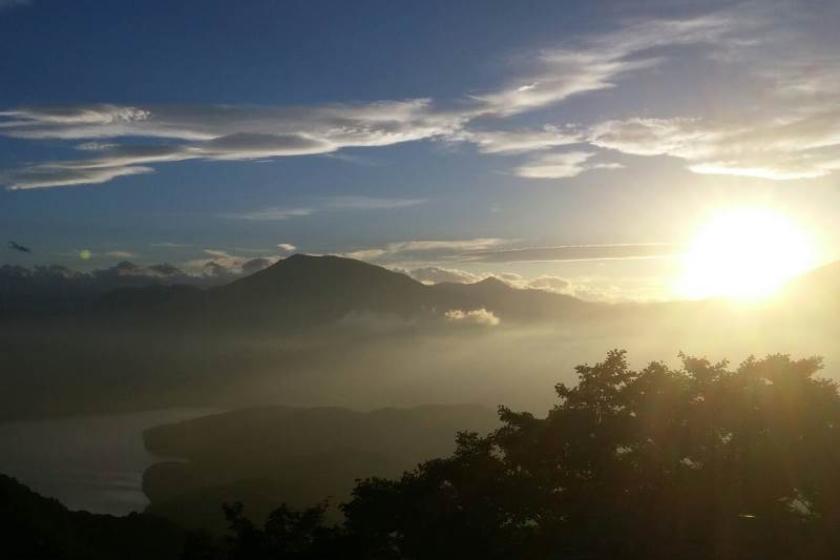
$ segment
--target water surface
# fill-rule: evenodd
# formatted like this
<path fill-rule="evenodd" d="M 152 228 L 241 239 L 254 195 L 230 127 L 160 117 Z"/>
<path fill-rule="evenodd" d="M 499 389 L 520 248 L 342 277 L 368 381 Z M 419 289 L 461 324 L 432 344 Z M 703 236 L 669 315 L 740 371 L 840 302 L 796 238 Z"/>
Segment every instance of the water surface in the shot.
<path fill-rule="evenodd" d="M 179 408 L 124 414 L 65 417 L 41 420 L 8 422 L 0 423 L 0 473 L 12 476 L 42 495 L 56 498 L 71 509 L 120 515 L 143 510 L 148 502 L 141 489 L 142 471 L 159 459 L 145 449 L 142 439 L 142 431 L 150 427 L 204 415 L 217 411 L 207 409 Z"/>

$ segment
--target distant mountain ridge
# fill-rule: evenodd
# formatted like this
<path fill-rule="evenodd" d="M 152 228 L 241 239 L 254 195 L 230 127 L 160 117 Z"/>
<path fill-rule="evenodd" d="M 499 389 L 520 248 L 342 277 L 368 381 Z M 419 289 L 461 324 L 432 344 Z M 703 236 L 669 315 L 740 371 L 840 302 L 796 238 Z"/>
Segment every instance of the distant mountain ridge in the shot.
<path fill-rule="evenodd" d="M 126 261 L 122 261 L 114 266 L 89 272 L 79 272 L 59 265 L 28 267 L 0 265 L 0 312 L 11 313 L 72 311 L 83 307 L 110 292 L 126 288 L 146 288 L 156 286 L 186 285 L 207 286 L 223 281 L 224 278 L 190 275 L 170 264 L 143 266 Z"/>
<path fill-rule="evenodd" d="M 840 305 L 840 261 L 836 261 L 817 268 L 793 280 L 785 287 L 784 295 L 801 299 L 811 299 L 818 298 L 835 305 Z"/>
<path fill-rule="evenodd" d="M 141 267 L 127 262 L 105 270 L 87 274 L 76 273 L 60 267 L 44 267 L 31 271 L 17 267 L 0 267 L 0 314 L 26 314 L 32 311 L 66 313 L 140 324 L 164 320 L 169 324 L 199 324 L 207 328 L 231 325 L 284 330 L 333 323 L 349 316 L 364 314 L 391 316 L 403 319 L 441 319 L 450 310 L 470 311 L 485 310 L 503 320 L 523 321 L 594 318 L 658 309 L 663 305 L 606 304 L 584 301 L 571 296 L 535 289 L 515 288 L 493 277 L 471 284 L 440 283 L 428 286 L 400 272 L 345 257 L 295 254 L 254 273 L 226 283 L 215 282 L 186 274 L 172 266 Z M 785 297 L 820 304 L 840 305 L 840 263 L 834 263 L 793 280 L 784 292 Z M 692 302 L 673 303 L 685 306 Z"/>
<path fill-rule="evenodd" d="M 337 321 L 354 314 L 384 315 L 405 318 L 442 318 L 447 311 L 483 309 L 507 319 L 521 320 L 584 315 L 608 306 L 579 300 L 573 297 L 535 289 L 519 289 L 493 278 L 470 284 L 424 284 L 400 272 L 345 257 L 295 254 L 252 274 L 218 286 L 202 286 L 173 267 L 157 277 L 135 272 L 134 264 L 125 263 L 98 275 L 78 275 L 64 269 L 56 269 L 54 274 L 39 273 L 28 276 L 19 270 L 0 270 L 0 310 L 26 312 L 27 305 L 85 316 L 120 318 L 144 322 L 165 318 L 170 322 L 199 322 L 204 325 L 245 324 L 254 326 L 283 328 L 311 326 Z M 27 285 L 26 278 L 38 278 Z"/>

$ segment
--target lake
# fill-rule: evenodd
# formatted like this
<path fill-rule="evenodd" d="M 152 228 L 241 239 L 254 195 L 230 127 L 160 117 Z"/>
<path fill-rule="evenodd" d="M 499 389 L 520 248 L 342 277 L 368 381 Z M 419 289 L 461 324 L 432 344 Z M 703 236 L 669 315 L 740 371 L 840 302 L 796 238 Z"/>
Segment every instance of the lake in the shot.
<path fill-rule="evenodd" d="M 58 499 L 70 509 L 121 515 L 143 510 L 148 502 L 141 489 L 142 475 L 146 468 L 161 459 L 146 451 L 141 434 L 146 428 L 218 412 L 211 409 L 177 408 L 126 414 L 80 416 L 0 423 L 0 472 L 14 477 L 40 494 Z"/>

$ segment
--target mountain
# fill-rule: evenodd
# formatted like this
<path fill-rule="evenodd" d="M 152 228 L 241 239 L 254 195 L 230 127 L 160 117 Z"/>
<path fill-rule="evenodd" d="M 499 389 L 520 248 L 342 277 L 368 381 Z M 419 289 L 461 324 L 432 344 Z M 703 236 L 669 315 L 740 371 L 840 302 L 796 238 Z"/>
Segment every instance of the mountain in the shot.
<path fill-rule="evenodd" d="M 832 309 L 840 309 L 840 261 L 836 261 L 811 271 L 795 279 L 788 284 L 783 291 L 782 296 L 799 304 L 806 304 L 812 306 L 822 306 Z"/>
<path fill-rule="evenodd" d="M 485 309 L 503 320 L 551 320 L 592 317 L 602 315 L 610 306 L 582 301 L 572 297 L 533 289 L 516 289 L 493 277 L 474 284 L 448 284 L 426 285 L 398 272 L 349 258 L 296 254 L 252 274 L 220 286 L 200 287 L 160 282 L 111 290 L 76 310 L 75 316 L 122 325 L 200 329 L 248 328 L 285 331 L 304 329 L 336 322 L 347 317 L 366 315 L 437 321 L 443 320 L 446 312 L 452 310 L 469 311 Z"/>
<path fill-rule="evenodd" d="M 87 272 L 79 272 L 60 266 L 37 266 L 33 268 L 5 265 L 0 266 L 0 316 L 17 315 L 51 315 L 65 313 L 79 312 L 110 292 L 128 288 L 141 288 L 180 285 L 210 285 L 212 279 L 207 276 L 192 276 L 169 264 L 141 266 L 127 261 L 123 261 L 111 267 Z"/>
<path fill-rule="evenodd" d="M 217 320 L 246 320 L 251 324 L 304 326 L 339 320 L 351 313 L 362 312 L 407 316 L 426 312 L 434 307 L 434 296 L 428 287 L 402 274 L 356 260 L 331 256 L 312 256 L 297 254 L 280 261 L 262 271 L 209 291 L 207 299 L 208 313 Z"/>
<path fill-rule="evenodd" d="M 469 309 L 483 308 L 506 320 L 546 320 L 595 318 L 616 307 L 607 305 L 583 301 L 568 295 L 558 294 L 536 289 L 524 289 L 514 288 L 499 279 L 491 277 L 473 284 L 457 284 L 445 283 L 429 286 L 440 302 L 444 302 L 452 308 Z"/>
<path fill-rule="evenodd" d="M 216 287 L 166 285 L 120 288 L 97 296 L 76 307 L 51 314 L 36 312 L 0 313 L 0 354 L 3 358 L 4 391 L 0 391 L 0 417 L 13 418 L 96 411 L 119 411 L 170 406 L 208 406 L 227 408 L 279 403 L 373 407 L 385 403 L 455 402 L 469 394 L 482 394 L 478 401 L 494 405 L 513 393 L 529 403 L 539 385 L 551 381 L 553 363 L 570 355 L 585 358 L 612 346 L 713 356 L 775 351 L 835 358 L 838 328 L 840 265 L 829 266 L 793 282 L 777 301 L 748 306 L 722 301 L 619 304 L 592 303 L 545 291 L 517 289 L 493 278 L 472 284 L 423 284 L 403 274 L 355 260 L 332 256 L 294 255 L 244 278 Z"/>
<path fill-rule="evenodd" d="M 227 320 L 266 326 L 307 326 L 334 322 L 353 314 L 389 315 L 404 318 L 441 319 L 447 311 L 485 309 L 504 319 L 559 319 L 572 314 L 577 315 L 604 307 L 567 296 L 536 290 L 516 289 L 499 280 L 491 278 L 474 284 L 449 284 L 425 285 L 401 273 L 356 260 L 334 256 L 313 256 L 298 254 L 280 261 L 261 271 L 223 286 L 209 290 L 207 296 L 207 313 L 215 322 Z"/>

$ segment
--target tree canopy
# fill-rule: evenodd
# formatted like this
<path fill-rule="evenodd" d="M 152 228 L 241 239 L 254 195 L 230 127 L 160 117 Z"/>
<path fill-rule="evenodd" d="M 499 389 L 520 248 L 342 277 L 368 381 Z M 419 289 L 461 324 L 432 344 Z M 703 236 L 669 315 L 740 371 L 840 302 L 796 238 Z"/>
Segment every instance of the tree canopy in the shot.
<path fill-rule="evenodd" d="M 312 558 L 312 550 L 321 550 L 316 557 L 395 559 L 697 558 L 828 558 L 840 551 L 840 397 L 835 382 L 816 376 L 822 365 L 818 358 L 795 360 L 781 354 L 749 359 L 733 370 L 728 364 L 683 356 L 680 369 L 655 362 L 638 371 L 630 368 L 624 351 L 611 351 L 601 363 L 577 366 L 578 382 L 575 386 L 556 385 L 557 403 L 544 418 L 500 407 L 502 427 L 487 435 L 461 432 L 453 456 L 427 461 L 397 480 L 375 478 L 359 481 L 349 502 L 341 506 L 346 518 L 341 526 L 324 527 L 320 508 L 296 514 L 281 508 L 261 529 L 245 522 L 241 509 L 229 510 L 233 534 L 227 548 L 231 558 L 243 558 L 243 542 L 258 542 L 266 558 Z"/>

